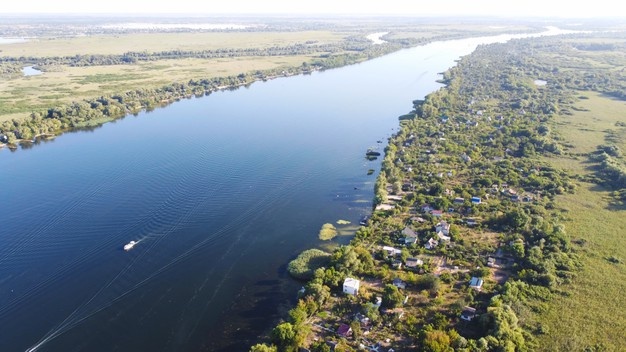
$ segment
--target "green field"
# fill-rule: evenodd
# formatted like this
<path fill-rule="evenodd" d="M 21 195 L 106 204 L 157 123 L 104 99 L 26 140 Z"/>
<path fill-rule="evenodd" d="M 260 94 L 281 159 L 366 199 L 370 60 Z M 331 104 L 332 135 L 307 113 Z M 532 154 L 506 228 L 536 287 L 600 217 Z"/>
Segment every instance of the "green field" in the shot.
<path fill-rule="evenodd" d="M 397 21 L 392 22 L 364 20 L 340 21 L 326 20 L 327 25 L 301 23 L 283 24 L 283 30 L 206 32 L 174 32 L 126 33 L 51 37 L 41 36 L 23 43 L 3 44 L 0 48 L 0 57 L 64 57 L 76 55 L 119 55 L 129 52 L 143 52 L 150 53 L 177 50 L 198 52 L 204 50 L 231 49 L 252 49 L 261 50 L 273 47 L 284 47 L 297 44 L 332 45 L 337 55 L 341 53 L 341 45 L 355 38 L 363 39 L 370 33 L 389 31 L 390 38 L 426 41 L 437 38 L 469 36 L 513 30 L 530 32 L 534 27 L 519 24 L 503 27 L 469 23 L 425 24 Z M 0 121 L 25 118 L 33 111 L 46 109 L 80 100 L 124 92 L 140 88 L 155 88 L 175 82 L 186 82 L 192 79 L 223 77 L 284 67 L 298 67 L 304 62 L 311 62 L 325 52 L 316 52 L 315 54 L 279 56 L 245 56 L 209 59 L 193 58 L 163 59 L 120 65 L 98 65 L 79 67 L 60 65 L 47 66 L 44 75 L 4 79 L 0 80 Z M 306 29 L 310 26 L 316 29 Z"/>
<path fill-rule="evenodd" d="M 273 57 L 265 56 L 263 57 L 244 57 L 225 59 L 188 59 L 152 61 L 129 65 L 92 66 L 84 67 L 62 67 L 57 71 L 47 72 L 41 75 L 0 81 L 0 121 L 15 118 L 26 117 L 32 110 L 43 109 L 78 100 L 141 88 L 159 87 L 174 82 L 183 82 L 193 79 L 229 76 L 252 71 L 270 69 L 287 66 L 298 66 L 305 61 L 310 61 L 313 57 L 303 56 L 295 56 Z"/>
<path fill-rule="evenodd" d="M 1 56 L 36 56 L 41 57 L 83 55 L 99 54 L 103 55 L 112 54 L 123 54 L 127 52 L 156 52 L 172 50 L 184 50 L 193 51 L 225 49 L 268 48 L 274 46 L 285 46 L 304 43 L 308 41 L 314 41 L 318 44 L 335 43 L 342 41 L 347 34 L 342 32 L 320 31 L 296 31 L 292 32 L 198 32 L 176 33 L 137 33 L 113 35 L 94 35 L 69 38 L 45 38 L 35 39 L 22 43 L 2 45 Z"/>
<path fill-rule="evenodd" d="M 576 193 L 557 197 L 558 206 L 564 210 L 565 225 L 568 233 L 575 242 L 579 242 L 578 251 L 584 265 L 582 270 L 565 290 L 569 294 L 551 301 L 547 311 L 537 317 L 547 332 L 538 338 L 542 351 L 579 351 L 591 345 L 599 344 L 609 351 L 624 351 L 626 347 L 624 336 L 626 329 L 626 316 L 623 312 L 626 295 L 626 265 L 611 263 L 607 258 L 616 257 L 626 259 L 626 242 L 624 238 L 626 227 L 626 210 L 610 206 L 609 192 L 598 185 L 580 182 Z M 590 92 L 583 95 L 589 99 L 581 99 L 575 104 L 580 110 L 569 116 L 559 116 L 556 129 L 571 146 L 570 153 L 585 154 L 595 151 L 597 145 L 606 144 L 607 130 L 618 130 L 614 123 L 626 120 L 626 102 L 604 97 L 597 93 Z M 574 158 L 567 157 L 546 159 L 554 164 L 580 176 L 591 173 L 586 157 L 579 156 Z M 622 128 L 621 137 L 626 137 Z"/>

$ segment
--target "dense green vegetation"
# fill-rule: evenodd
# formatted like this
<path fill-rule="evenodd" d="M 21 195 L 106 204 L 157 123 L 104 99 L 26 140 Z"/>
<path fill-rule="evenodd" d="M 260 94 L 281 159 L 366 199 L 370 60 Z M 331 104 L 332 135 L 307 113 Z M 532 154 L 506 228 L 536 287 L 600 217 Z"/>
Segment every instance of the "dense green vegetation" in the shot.
<path fill-rule="evenodd" d="M 328 263 L 331 255 L 318 249 L 309 249 L 298 255 L 298 257 L 290 262 L 287 269 L 290 275 L 301 280 L 307 280 L 312 278 L 316 269 L 326 266 Z"/>
<path fill-rule="evenodd" d="M 574 239 L 566 225 L 573 223 L 563 215 L 576 208 L 569 201 L 590 195 L 577 195 L 581 182 L 593 182 L 613 190 L 616 201 L 625 195 L 624 120 L 617 121 L 611 130 L 604 130 L 605 143 L 599 143 L 584 154 L 575 151 L 575 146 L 560 133 L 559 125 L 579 110 L 580 92 L 591 90 L 621 99 L 626 82 L 619 68 L 624 62 L 624 34 L 603 34 L 520 40 L 480 47 L 443 76 L 446 88 L 415 102 L 415 110 L 401 117 L 401 130 L 389 139 L 381 172 L 375 187 L 375 203 L 391 205 L 393 210 L 375 211 L 367 227 L 360 228 L 349 246 L 337 247 L 328 266 L 315 271 L 300 302 L 309 325 L 287 321 L 293 329 L 289 340 L 274 334 L 273 343 L 287 351 L 304 345 L 314 351 L 329 351 L 331 345 L 345 351 L 357 350 L 360 344 L 372 348 L 378 346 L 400 350 L 449 351 L 623 350 L 625 342 L 609 338 L 624 332 L 618 328 L 603 332 L 601 341 L 592 331 L 586 339 L 568 338 L 566 326 L 553 333 L 558 321 L 548 319 L 562 300 L 589 290 L 581 288 L 580 270 L 589 275 L 586 238 L 595 238 L 574 228 Z M 571 311 L 567 319 L 577 331 L 589 321 L 595 330 L 612 316 L 594 317 Z M 586 156 L 593 172 L 572 176 L 561 160 Z M 339 294 L 344 279 L 348 277 L 361 279 L 359 296 Z M 623 256 L 613 254 L 604 256 L 604 265 L 623 266 Z M 350 325 L 352 335 L 340 335 L 337 328 L 342 324 Z M 599 272 L 592 272 L 596 280 L 611 281 Z M 615 241 L 617 233 L 603 239 Z M 310 334 L 315 339 L 305 339 L 302 334 Z M 613 221 L 596 209 L 606 221 Z"/>

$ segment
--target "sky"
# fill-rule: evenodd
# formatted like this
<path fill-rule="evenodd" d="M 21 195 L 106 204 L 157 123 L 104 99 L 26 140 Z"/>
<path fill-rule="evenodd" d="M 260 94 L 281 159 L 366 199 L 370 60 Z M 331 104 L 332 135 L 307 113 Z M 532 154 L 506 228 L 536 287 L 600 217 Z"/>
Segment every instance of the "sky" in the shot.
<path fill-rule="evenodd" d="M 296 14 L 375 15 L 432 16 L 456 16 L 461 15 L 511 17 L 550 17 L 569 18 L 626 17 L 626 13 L 621 6 L 617 10 L 615 0 L 525 0 L 358 0 L 317 0 L 313 1 L 289 0 L 179 0 L 172 1 L 156 0 L 34 0 L 19 1 L 4 0 L 0 6 L 0 14 L 30 13 L 75 14 L 79 13 L 102 14 L 119 14 L 123 13 L 144 14 L 175 14 L 212 15 L 237 14 Z"/>

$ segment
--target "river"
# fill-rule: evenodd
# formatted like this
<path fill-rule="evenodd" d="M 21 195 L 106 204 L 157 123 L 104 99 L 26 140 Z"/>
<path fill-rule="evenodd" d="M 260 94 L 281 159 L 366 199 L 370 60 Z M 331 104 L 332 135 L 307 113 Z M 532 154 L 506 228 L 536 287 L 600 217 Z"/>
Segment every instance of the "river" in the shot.
<path fill-rule="evenodd" d="M 246 88 L 181 101 L 164 108 L 108 123 L 94 130 L 75 132 L 13 152 L 0 149 L 0 351 L 245 351 L 259 334 L 265 333 L 293 302 L 300 285 L 285 274 L 286 263 L 304 249 L 322 246 L 316 235 L 323 223 L 345 219 L 355 223 L 370 210 L 376 173 L 367 176 L 368 169 L 380 169 L 380 161 L 366 161 L 363 154 L 371 146 L 383 147 L 387 137 L 398 127 L 397 117 L 411 110 L 411 102 L 439 88 L 438 75 L 480 44 L 506 40 L 510 35 L 440 42 L 402 51 L 356 65 L 328 71 L 258 83 Z M 355 226 L 339 227 L 345 233 L 333 243 L 347 243 Z M 131 251 L 122 250 L 130 240 L 139 241 Z"/>

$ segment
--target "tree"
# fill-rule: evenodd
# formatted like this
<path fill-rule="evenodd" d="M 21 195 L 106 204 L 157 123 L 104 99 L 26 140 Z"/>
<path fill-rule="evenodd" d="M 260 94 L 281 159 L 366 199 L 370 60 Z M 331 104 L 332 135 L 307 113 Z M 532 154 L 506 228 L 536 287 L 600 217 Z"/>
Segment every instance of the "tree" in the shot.
<path fill-rule="evenodd" d="M 369 318 L 372 323 L 377 323 L 379 322 L 381 318 L 380 314 L 379 309 L 376 305 L 370 302 L 368 302 L 362 306 L 362 310 L 364 315 Z"/>
<path fill-rule="evenodd" d="M 384 292 L 382 297 L 383 301 L 383 306 L 391 308 L 399 307 L 402 303 L 404 299 L 403 295 L 395 285 L 387 284 L 384 289 Z"/>
<path fill-rule="evenodd" d="M 327 286 L 320 283 L 315 283 L 313 282 L 306 286 L 308 287 L 306 289 L 307 294 L 311 296 L 315 301 L 320 308 L 327 300 L 330 296 L 330 288 Z"/>
<path fill-rule="evenodd" d="M 505 214 L 503 221 L 504 225 L 508 226 L 515 230 L 523 230 L 527 226 L 530 221 L 530 217 L 521 209 L 515 209 Z"/>
<path fill-rule="evenodd" d="M 260 344 L 256 344 L 250 348 L 249 352 L 276 352 L 278 351 L 276 346 L 272 345 Z"/>
<path fill-rule="evenodd" d="M 294 346 L 296 334 L 296 331 L 292 323 L 285 322 L 278 325 L 272 330 L 272 337 L 275 342 L 281 347 L 281 350 L 285 350 L 292 349 Z"/>
<path fill-rule="evenodd" d="M 289 311 L 289 319 L 291 323 L 295 326 L 302 325 L 300 324 L 304 323 L 308 316 L 307 312 L 307 308 L 305 303 L 303 300 L 299 300 L 297 306 Z"/>

